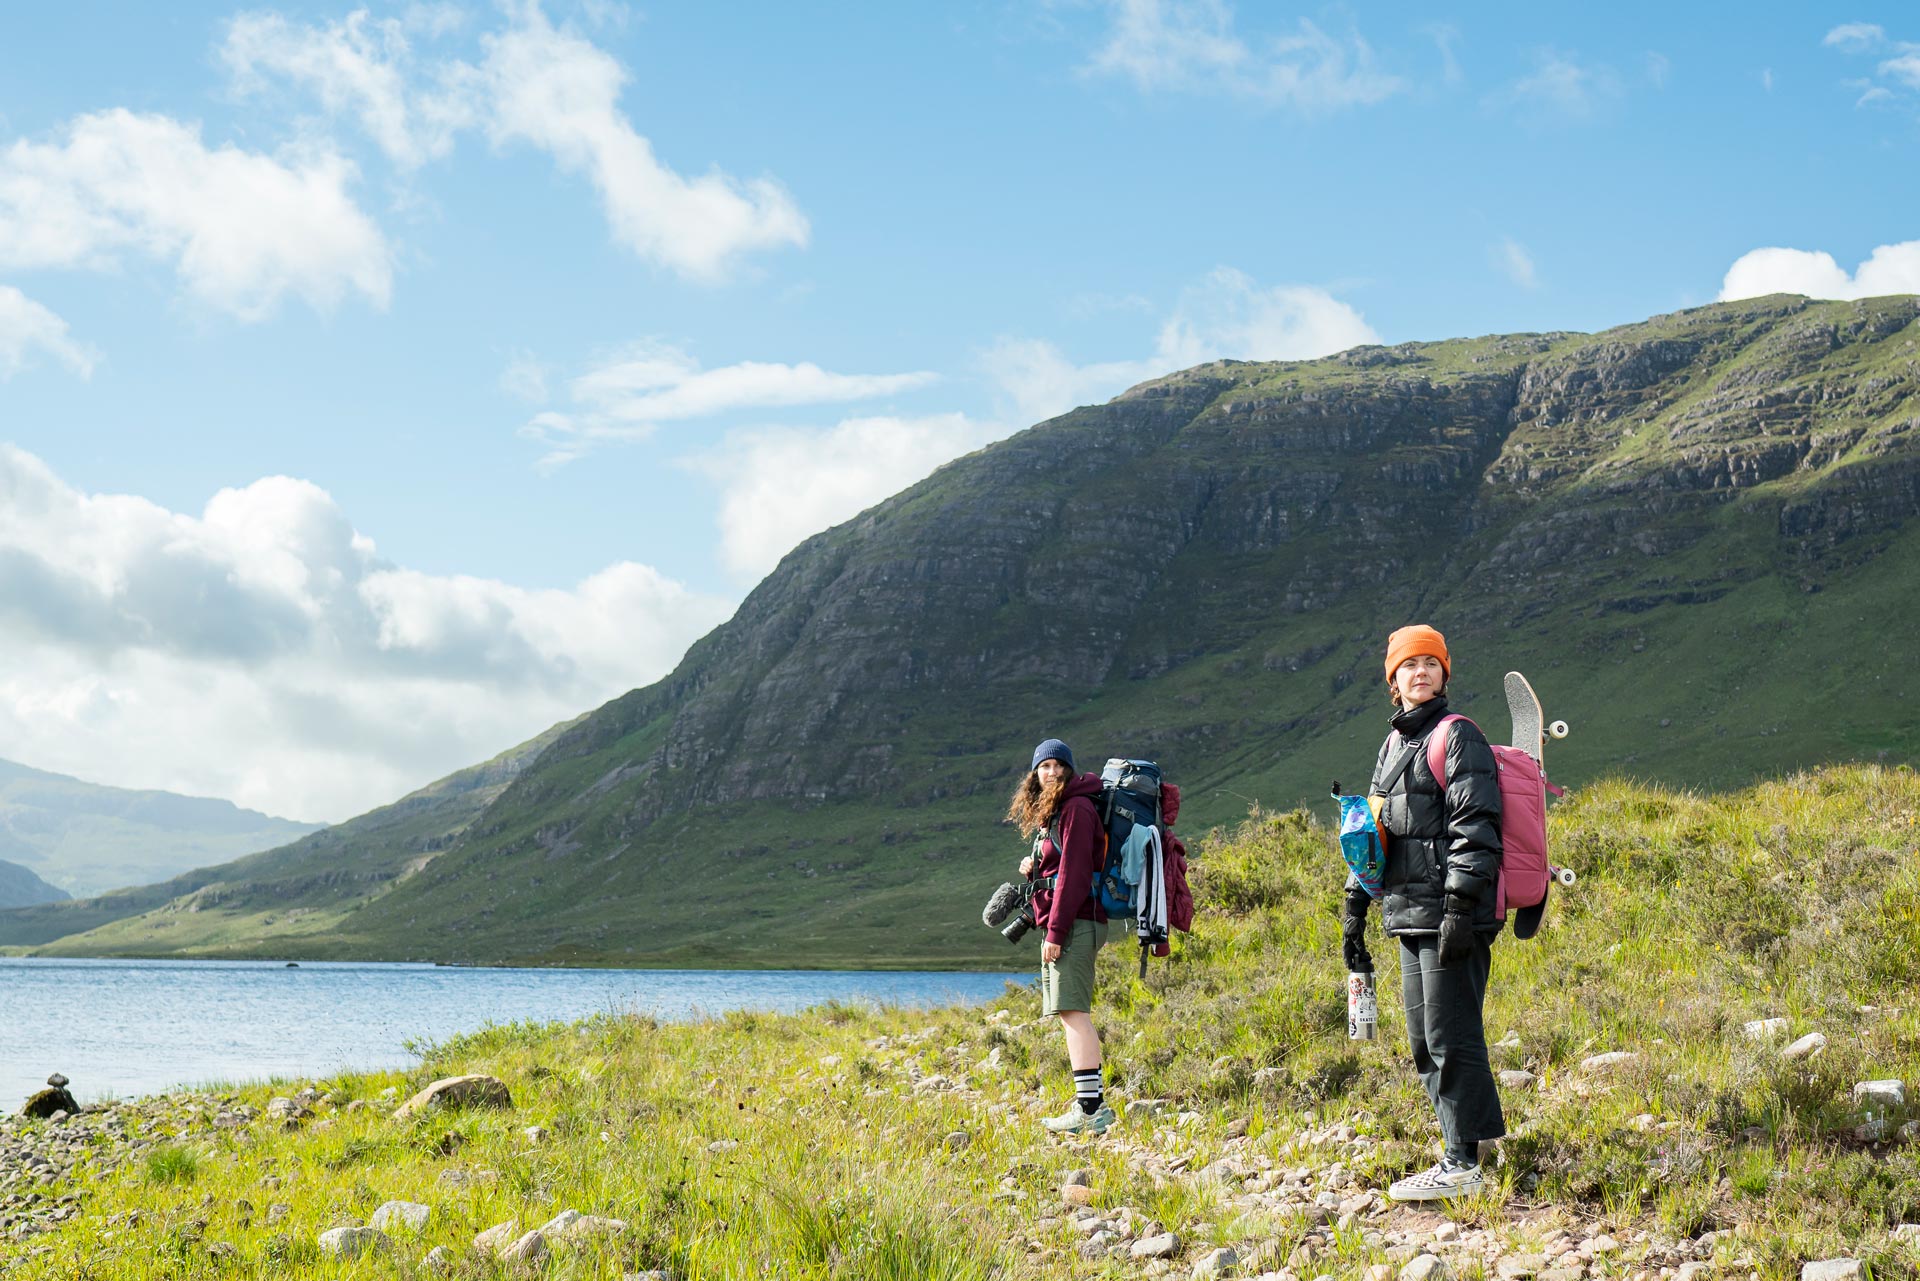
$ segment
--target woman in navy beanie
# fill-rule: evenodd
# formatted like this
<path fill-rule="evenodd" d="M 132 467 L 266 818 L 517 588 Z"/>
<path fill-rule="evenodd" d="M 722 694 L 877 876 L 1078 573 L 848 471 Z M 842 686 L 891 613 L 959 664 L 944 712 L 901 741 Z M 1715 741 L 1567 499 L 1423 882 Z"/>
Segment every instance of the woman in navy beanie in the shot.
<path fill-rule="evenodd" d="M 1057 1016 L 1063 1028 L 1075 1084 L 1075 1102 L 1062 1115 L 1045 1118 L 1043 1125 L 1055 1133 L 1101 1133 L 1113 1123 L 1116 1114 L 1104 1101 L 1102 1041 L 1091 1019 L 1095 958 L 1107 935 L 1107 918 L 1092 891 L 1104 845 L 1104 830 L 1093 799 L 1102 788 L 1098 774 L 1075 774 L 1073 754 L 1065 742 L 1050 737 L 1035 749 L 1030 770 L 1014 793 L 1006 818 L 1035 842 L 1033 852 L 1021 863 L 1021 873 L 1040 878 L 1033 904 L 1035 919 L 1044 936 L 1041 948 L 1042 1017 Z"/>

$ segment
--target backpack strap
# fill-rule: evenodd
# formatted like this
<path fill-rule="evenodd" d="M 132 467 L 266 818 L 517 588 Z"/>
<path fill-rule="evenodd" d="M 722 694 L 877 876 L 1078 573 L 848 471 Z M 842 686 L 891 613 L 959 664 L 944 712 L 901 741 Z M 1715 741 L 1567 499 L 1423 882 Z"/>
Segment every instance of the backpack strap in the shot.
<path fill-rule="evenodd" d="M 1451 722 L 1462 721 L 1472 724 L 1470 719 L 1460 714 L 1450 713 L 1440 720 L 1426 741 L 1426 754 L 1430 771 L 1443 793 L 1447 787 L 1447 781 L 1445 757 L 1448 737 L 1448 727 Z"/>

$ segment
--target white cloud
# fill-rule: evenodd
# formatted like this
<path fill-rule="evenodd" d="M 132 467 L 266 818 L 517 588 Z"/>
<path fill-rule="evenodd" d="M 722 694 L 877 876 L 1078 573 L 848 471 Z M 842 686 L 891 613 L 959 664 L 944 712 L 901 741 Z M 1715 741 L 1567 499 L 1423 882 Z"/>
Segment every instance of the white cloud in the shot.
<path fill-rule="evenodd" d="M 1076 366 L 1052 342 L 1004 337 L 980 354 L 979 364 L 1001 399 L 1000 422 L 972 419 L 956 412 L 922 417 L 872 416 L 846 419 L 827 429 L 766 427 L 729 432 L 720 447 L 681 460 L 720 490 L 721 556 L 730 571 L 749 577 L 761 576 L 806 537 L 854 515 L 919 480 L 940 464 L 1081 404 L 1102 402 L 1130 386 L 1183 367 L 1223 357 L 1255 360 L 1304 359 L 1378 340 L 1377 335 L 1350 306 L 1315 286 L 1261 287 L 1244 273 L 1223 267 L 1187 291 L 1160 327 L 1154 351 L 1149 357 Z M 656 395 L 655 389 L 693 386 L 684 355 L 670 348 L 641 349 L 631 370 L 602 381 L 624 390 Z M 729 407 L 748 403 L 729 379 L 715 384 Z M 686 411 L 705 407 L 707 390 L 675 396 Z M 807 387 L 789 371 L 781 386 Z"/>
<path fill-rule="evenodd" d="M 264 319 L 289 293 L 325 310 L 351 290 L 384 307 L 391 293 L 391 255 L 380 232 L 347 195 L 355 168 L 339 155 L 323 149 L 291 148 L 277 157 L 203 144 L 197 128 L 165 117 L 113 110 L 77 117 L 54 143 L 17 141 L 0 153 L 0 268 L 111 269 L 125 253 L 139 254 L 173 265 L 188 290 L 206 303 L 246 320 Z"/>
<path fill-rule="evenodd" d="M 1855 106 L 1894 99 L 1898 93 L 1920 90 L 1920 43 L 1890 39 L 1881 26 L 1865 23 L 1848 23 L 1834 28 L 1827 33 L 1823 43 L 1848 54 L 1888 54 L 1877 62 L 1875 72 L 1881 79 L 1893 85 L 1875 84 L 1870 80 L 1844 81 L 1848 87 L 1862 89 Z"/>
<path fill-rule="evenodd" d="M 598 442 L 644 439 L 662 423 L 738 412 L 867 400 L 923 387 L 937 379 L 931 372 L 874 375 L 833 373 L 811 363 L 744 362 L 709 370 L 679 347 L 643 341 L 618 352 L 570 382 L 571 411 L 552 411 L 535 416 L 522 433 L 549 447 L 542 464 L 551 467 L 580 456 Z"/>
<path fill-rule="evenodd" d="M 1162 361 L 1147 359 L 1075 365 L 1054 343 L 1044 340 L 1001 337 L 980 355 L 980 365 L 1001 395 L 1010 418 L 1024 426 L 1044 421 L 1079 406 L 1101 403 L 1130 386 L 1169 371 Z"/>
<path fill-rule="evenodd" d="M 1537 269 L 1531 255 L 1525 247 L 1511 237 L 1503 237 L 1495 251 L 1495 260 L 1501 271 L 1514 283 L 1525 289 L 1533 289 L 1538 287 Z"/>
<path fill-rule="evenodd" d="M 980 355 L 981 367 L 1001 394 L 1007 412 L 1022 425 L 1045 420 L 1081 405 L 1104 402 L 1132 385 L 1184 368 L 1223 358 L 1266 361 L 1311 359 L 1380 340 L 1358 311 L 1319 287 L 1298 285 L 1263 287 L 1241 270 L 1221 267 L 1187 290 L 1160 326 L 1152 354 L 1141 358 L 1077 365 L 1053 343 L 1043 340 L 1002 337 Z"/>
<path fill-rule="evenodd" d="M 1253 43 L 1236 33 L 1233 11 L 1223 0 L 1109 0 L 1114 22 L 1104 45 L 1094 54 L 1088 69 L 1127 78 L 1144 91 L 1222 92 L 1271 105 L 1320 110 L 1379 102 L 1406 88 L 1405 80 L 1377 69 L 1371 47 L 1355 32 L 1339 40 L 1303 17 L 1291 34 Z"/>
<path fill-rule="evenodd" d="M 730 570 L 745 577 L 760 577 L 806 537 L 843 521 L 926 476 L 938 466 L 1007 434 L 1007 428 L 952 413 L 919 418 L 877 417 L 850 419 L 824 430 L 773 428 L 729 433 L 721 448 L 685 459 L 685 464 L 712 479 L 721 490 L 721 556 Z"/>
<path fill-rule="evenodd" d="M 547 401 L 549 368 L 546 363 L 528 352 L 514 352 L 500 377 L 499 384 L 503 391 L 529 404 L 541 404 Z"/>
<path fill-rule="evenodd" d="M 1864 52 L 1880 46 L 1885 42 L 1885 30 L 1876 24 L 1862 23 L 1847 23 L 1832 28 L 1823 39 L 1823 44 L 1840 49 L 1845 52 Z"/>
<path fill-rule="evenodd" d="M 1910 51 L 1880 63 L 1878 69 L 1881 74 L 1894 78 L 1909 88 L 1920 89 L 1920 51 Z"/>
<path fill-rule="evenodd" d="M 1433 23 L 1421 29 L 1433 39 L 1441 56 L 1443 80 L 1447 85 L 1457 85 L 1463 83 L 1465 76 L 1455 51 L 1455 46 L 1459 39 L 1458 29 L 1451 24 Z"/>
<path fill-rule="evenodd" d="M 1727 272 L 1718 298 L 1725 301 L 1777 293 L 1794 293 L 1822 299 L 1850 299 L 1906 293 L 1920 293 L 1920 240 L 1880 246 L 1850 274 L 1828 253 L 1776 247 L 1757 249 L 1742 255 Z"/>
<path fill-rule="evenodd" d="M 241 94 L 263 92 L 270 77 L 280 77 L 310 89 L 329 112 L 352 115 L 395 164 L 410 168 L 450 152 L 456 131 L 472 123 L 473 103 L 451 83 L 437 92 L 422 93 L 409 83 L 414 73 L 408 23 L 399 19 L 375 20 L 363 9 L 322 28 L 298 26 L 277 13 L 243 13 L 231 21 L 221 53 Z M 424 28 L 431 34 L 448 30 L 444 22 L 429 22 Z"/>
<path fill-rule="evenodd" d="M 1354 308 L 1319 287 L 1299 285 L 1262 287 L 1242 271 L 1225 267 L 1216 269 L 1202 283 L 1185 291 L 1177 308 L 1161 328 L 1156 357 L 1170 368 L 1181 368 L 1221 358 L 1268 361 L 1313 359 L 1358 345 L 1379 342 L 1379 337 Z"/>
<path fill-rule="evenodd" d="M 0 285 L 0 380 L 6 379 L 28 367 L 36 351 L 51 356 L 82 377 L 90 376 L 97 357 L 93 351 L 69 336 L 67 323 L 51 310 L 29 298 L 16 288 Z"/>
<path fill-rule="evenodd" d="M 1606 65 L 1581 63 L 1576 57 L 1551 50 L 1541 50 L 1535 56 L 1535 66 L 1531 73 L 1519 79 L 1495 100 L 1533 112 L 1547 111 L 1576 119 L 1590 118 L 1622 94 L 1622 86 L 1618 75 Z"/>
<path fill-rule="evenodd" d="M 527 5 L 511 30 L 482 38 L 487 53 L 479 72 L 489 106 L 488 133 L 498 145 L 524 141 L 551 153 L 562 168 L 586 174 L 599 191 L 616 239 L 636 255 L 696 279 L 722 279 L 739 256 L 750 251 L 808 243 L 809 223 L 782 186 L 770 179 L 739 180 L 718 171 L 687 180 L 657 160 L 650 140 L 638 133 L 616 105 L 626 74 L 613 58 L 584 39 L 552 27 L 536 5 Z"/>
<path fill-rule="evenodd" d="M 24 451 L 0 445 L 0 641 L 9 657 L 0 679 L 0 735 L 13 759 L 107 783 L 222 796 L 270 812 L 305 818 L 343 819 L 487 756 L 669 670 L 690 642 L 722 620 L 731 607 L 633 563 L 614 564 L 569 590 L 534 590 L 486 579 L 430 575 L 385 563 L 327 494 L 309 482 L 274 476 L 216 494 L 198 516 L 172 512 L 137 496 L 81 494 Z"/>
<path fill-rule="evenodd" d="M 782 185 L 769 178 L 739 179 L 718 170 L 687 179 L 663 162 L 617 104 L 628 75 L 618 61 L 590 41 L 549 21 L 536 0 L 507 3 L 507 26 L 481 35 L 478 66 L 452 57 L 422 59 L 409 34 L 442 35 L 454 25 L 446 20 L 374 20 L 364 10 L 324 26 L 298 25 L 275 13 L 245 13 L 231 22 L 222 52 L 240 94 L 260 93 L 274 77 L 310 91 L 328 113 L 352 117 L 393 161 L 406 170 L 448 153 L 463 130 L 482 129 L 497 147 L 525 143 L 548 153 L 562 169 L 586 176 L 597 189 L 615 241 L 639 257 L 693 279 L 713 282 L 726 278 L 743 254 L 808 243 L 810 224 Z M 589 7 L 589 20 L 601 26 L 624 23 L 625 7 L 603 4 Z"/>
<path fill-rule="evenodd" d="M 1645 56 L 1646 73 L 1649 80 L 1657 87 L 1664 88 L 1670 79 L 1671 71 L 1671 60 L 1665 55 L 1656 51 L 1648 51 Z"/>

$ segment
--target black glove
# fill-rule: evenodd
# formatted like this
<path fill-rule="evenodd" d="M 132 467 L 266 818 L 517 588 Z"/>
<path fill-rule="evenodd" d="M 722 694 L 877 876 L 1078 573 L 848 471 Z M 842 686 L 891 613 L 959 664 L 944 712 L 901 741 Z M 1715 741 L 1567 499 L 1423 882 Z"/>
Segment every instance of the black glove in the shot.
<path fill-rule="evenodd" d="M 1466 959 L 1472 954 L 1474 939 L 1473 919 L 1475 903 L 1463 895 L 1448 894 L 1446 898 L 1446 906 L 1439 934 L 1438 959 L 1443 969 Z"/>
<path fill-rule="evenodd" d="M 1342 956 L 1348 971 L 1370 973 L 1374 970 L 1373 961 L 1364 941 L 1365 919 L 1371 900 L 1364 890 L 1356 888 L 1348 891 L 1345 898 L 1342 928 Z"/>

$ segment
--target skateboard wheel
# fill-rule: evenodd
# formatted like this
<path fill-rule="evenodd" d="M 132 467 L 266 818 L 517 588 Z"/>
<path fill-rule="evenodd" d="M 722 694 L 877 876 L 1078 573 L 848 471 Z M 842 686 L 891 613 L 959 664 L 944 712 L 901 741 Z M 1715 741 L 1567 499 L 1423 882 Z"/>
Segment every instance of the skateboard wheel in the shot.
<path fill-rule="evenodd" d="M 1552 873 L 1554 881 L 1563 886 L 1573 886 L 1577 882 L 1577 877 L 1574 871 L 1568 868 L 1553 868 Z"/>
<path fill-rule="evenodd" d="M 1564 739 L 1569 732 L 1569 728 L 1565 720 L 1555 720 L 1547 728 L 1548 735 L 1556 739 Z"/>

